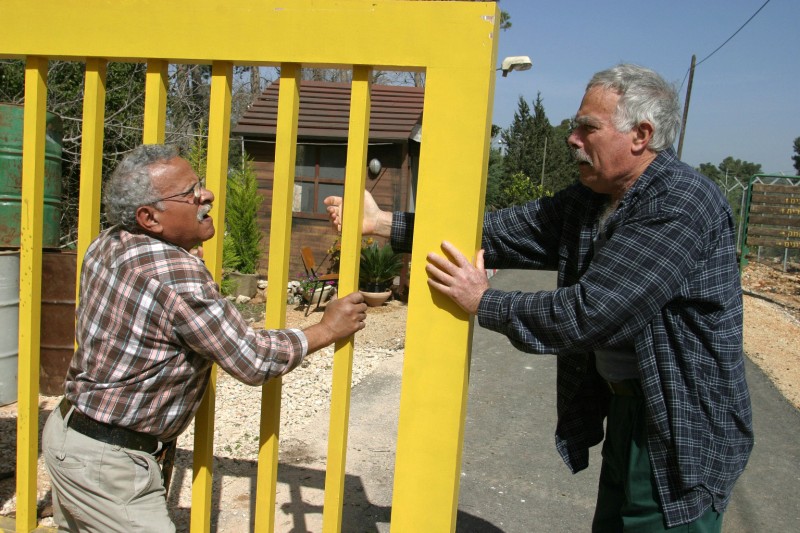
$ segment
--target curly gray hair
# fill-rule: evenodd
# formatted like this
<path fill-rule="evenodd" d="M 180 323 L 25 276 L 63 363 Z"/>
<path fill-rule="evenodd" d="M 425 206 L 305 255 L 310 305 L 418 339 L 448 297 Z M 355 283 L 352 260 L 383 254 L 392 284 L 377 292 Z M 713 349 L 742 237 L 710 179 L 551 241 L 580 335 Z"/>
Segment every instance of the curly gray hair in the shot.
<path fill-rule="evenodd" d="M 125 156 L 116 168 L 105 186 L 103 197 L 106 211 L 106 218 L 109 223 L 130 231 L 137 230 L 136 210 L 141 206 L 155 203 L 160 194 L 153 187 L 148 167 L 154 163 L 165 162 L 178 156 L 178 151 L 175 146 L 151 144 L 139 146 Z M 154 204 L 156 208 L 161 209 L 160 204 Z"/>
<path fill-rule="evenodd" d="M 653 127 L 653 136 L 649 146 L 652 151 L 659 152 L 672 146 L 681 124 L 679 101 L 676 89 L 653 70 L 633 64 L 620 64 L 609 69 L 596 73 L 588 83 L 586 90 L 597 87 L 614 91 L 620 95 L 614 119 L 614 125 L 619 132 L 627 132 L 643 122 L 649 122 Z"/>

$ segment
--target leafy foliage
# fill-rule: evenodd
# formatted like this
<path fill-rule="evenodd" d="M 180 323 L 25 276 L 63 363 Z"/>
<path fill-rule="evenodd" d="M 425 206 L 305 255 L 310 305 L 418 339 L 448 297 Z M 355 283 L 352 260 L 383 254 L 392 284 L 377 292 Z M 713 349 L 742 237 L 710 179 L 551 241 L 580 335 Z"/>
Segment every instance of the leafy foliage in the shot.
<path fill-rule="evenodd" d="M 792 157 L 795 170 L 797 175 L 800 175 L 800 137 L 797 137 L 794 141 L 794 151 L 795 155 Z"/>
<path fill-rule="evenodd" d="M 47 80 L 47 109 L 61 118 L 63 126 L 62 151 L 62 201 L 61 240 L 67 247 L 76 240 L 79 197 L 80 167 L 80 145 L 82 134 L 84 64 L 79 62 L 56 60 L 49 62 Z M 145 64 L 112 62 L 107 65 L 106 86 L 105 119 L 103 143 L 103 174 L 108 175 L 124 155 L 141 142 L 143 120 Z M 24 62 L 19 60 L 1 60 L 0 65 L 0 101 L 18 104 L 24 104 Z"/>
<path fill-rule="evenodd" d="M 516 199 L 515 204 L 523 204 L 536 199 L 546 196 L 553 196 L 552 192 L 545 189 L 543 185 L 534 184 L 533 180 L 519 171 L 512 176 L 504 193 L 507 197 Z"/>
<path fill-rule="evenodd" d="M 572 156 L 566 141 L 569 134 L 569 120 L 565 120 L 554 128 L 547 117 L 540 93 L 533 105 L 533 113 L 527 102 L 521 96 L 511 125 L 500 133 L 501 144 L 505 145 L 506 151 L 504 156 L 498 151 L 490 152 L 486 198 L 486 209 L 491 210 L 512 206 L 546 195 L 550 195 L 574 183 L 578 177 L 578 167 Z"/>
<path fill-rule="evenodd" d="M 261 253 L 260 242 L 263 236 L 258 224 L 257 218 L 258 210 L 264 198 L 258 194 L 255 170 L 251 156 L 245 155 L 242 166 L 231 172 L 228 179 L 226 214 L 226 237 L 223 241 L 223 261 L 225 256 L 224 246 L 227 239 L 229 244 L 228 261 L 232 268 L 240 273 L 251 274 L 255 273 Z"/>
<path fill-rule="evenodd" d="M 738 221 L 741 217 L 742 205 L 742 200 L 744 192 L 742 185 L 746 184 L 751 176 L 762 172 L 762 165 L 741 160 L 728 156 L 717 167 L 710 163 L 702 163 L 697 170 L 719 185 L 726 197 L 734 214 L 734 218 Z"/>
<path fill-rule="evenodd" d="M 359 280 L 360 287 L 364 287 L 367 284 L 378 284 L 385 283 L 391 280 L 400 273 L 402 266 L 401 256 L 393 251 L 389 243 L 379 247 L 378 243 L 373 243 L 362 248 L 360 261 Z"/>

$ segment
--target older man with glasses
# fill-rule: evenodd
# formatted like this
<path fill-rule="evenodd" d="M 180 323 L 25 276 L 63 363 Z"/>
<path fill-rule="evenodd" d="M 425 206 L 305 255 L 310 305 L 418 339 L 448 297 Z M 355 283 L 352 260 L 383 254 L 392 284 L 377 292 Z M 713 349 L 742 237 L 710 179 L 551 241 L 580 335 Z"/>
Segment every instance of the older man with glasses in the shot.
<path fill-rule="evenodd" d="M 215 235 L 213 219 L 208 215 L 214 196 L 172 146 L 144 145 L 131 152 L 116 169 L 103 192 L 107 218 L 113 226 L 100 234 L 87 251 L 82 267 L 76 330 L 77 348 L 66 377 L 64 399 L 49 417 L 43 435 L 43 452 L 52 483 L 54 515 L 60 530 L 110 532 L 176 531 L 166 508 L 167 468 L 163 475 L 158 461 L 174 449 L 174 441 L 191 422 L 207 387 L 213 362 L 244 384 L 257 385 L 295 369 L 306 355 L 364 328 L 367 308 L 358 292 L 330 303 L 320 322 L 305 329 L 257 330 L 250 328 L 235 307 L 223 297 L 203 262 L 189 251 Z"/>

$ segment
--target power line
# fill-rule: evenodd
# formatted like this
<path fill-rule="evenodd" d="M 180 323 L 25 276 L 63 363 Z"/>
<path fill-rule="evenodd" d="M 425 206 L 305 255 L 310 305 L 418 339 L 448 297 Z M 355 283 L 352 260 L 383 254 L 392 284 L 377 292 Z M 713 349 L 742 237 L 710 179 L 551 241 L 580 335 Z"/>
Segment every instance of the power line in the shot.
<path fill-rule="evenodd" d="M 698 62 L 694 66 L 695 68 L 704 62 L 715 54 L 737 35 L 747 24 L 749 24 L 771 0 L 766 0 L 758 9 L 753 15 L 752 15 L 727 39 L 713 51 L 704 58 Z M 683 80 L 679 89 L 683 87 L 683 83 L 684 83 L 689 73 L 688 69 Z"/>

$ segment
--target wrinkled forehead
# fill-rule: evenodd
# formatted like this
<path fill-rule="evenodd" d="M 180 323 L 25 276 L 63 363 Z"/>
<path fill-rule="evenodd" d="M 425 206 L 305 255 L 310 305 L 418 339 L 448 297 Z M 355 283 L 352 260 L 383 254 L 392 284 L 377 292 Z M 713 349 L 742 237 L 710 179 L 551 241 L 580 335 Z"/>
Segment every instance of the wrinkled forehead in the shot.
<path fill-rule="evenodd" d="M 159 161 L 154 163 L 149 166 L 149 171 L 153 186 L 161 192 L 171 192 L 173 189 L 178 190 L 183 190 L 197 183 L 198 177 L 187 161 L 179 157 L 176 157 L 165 161 Z"/>
<path fill-rule="evenodd" d="M 575 116 L 574 120 L 579 121 L 588 121 L 595 120 L 602 121 L 613 117 L 616 112 L 620 98 L 619 92 L 599 86 L 595 86 L 587 90 L 583 98 L 579 109 Z"/>

